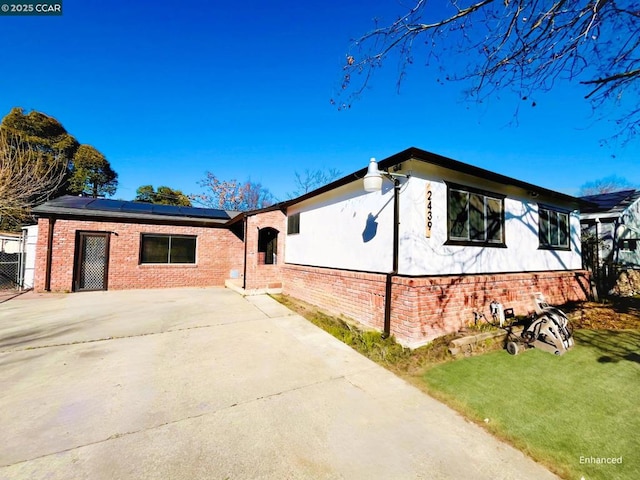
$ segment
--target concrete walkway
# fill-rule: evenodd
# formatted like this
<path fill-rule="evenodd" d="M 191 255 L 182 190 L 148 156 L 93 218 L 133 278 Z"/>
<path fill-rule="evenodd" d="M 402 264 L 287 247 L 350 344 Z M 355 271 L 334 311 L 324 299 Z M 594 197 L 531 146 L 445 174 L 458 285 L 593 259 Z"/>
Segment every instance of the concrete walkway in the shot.
<path fill-rule="evenodd" d="M 368 360 L 266 296 L 244 297 L 226 289 L 176 289 L 164 290 L 95 292 L 63 295 L 25 295 L 0 305 L 0 424 L 3 430 L 0 445 L 0 479 L 7 479 L 393 479 L 548 479 L 557 478 L 513 448 L 500 442 L 438 402 Z"/>

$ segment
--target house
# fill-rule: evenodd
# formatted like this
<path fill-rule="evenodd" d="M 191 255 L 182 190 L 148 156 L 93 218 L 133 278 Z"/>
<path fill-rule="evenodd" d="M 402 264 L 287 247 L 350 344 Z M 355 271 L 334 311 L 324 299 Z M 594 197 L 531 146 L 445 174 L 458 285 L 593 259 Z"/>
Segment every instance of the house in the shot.
<path fill-rule="evenodd" d="M 640 248 L 638 244 L 640 240 L 640 190 L 629 189 L 621 191 L 581 197 L 592 204 L 582 208 L 580 218 L 582 231 L 585 237 L 593 239 L 595 248 L 589 263 L 594 265 L 613 264 L 636 268 L 640 268 Z"/>
<path fill-rule="evenodd" d="M 62 197 L 35 208 L 39 221 L 36 288 L 47 290 L 72 290 L 222 285 L 226 282 L 249 293 L 275 288 L 337 314 L 342 314 L 396 337 L 403 344 L 415 348 L 472 321 L 477 310 L 488 314 L 489 303 L 495 299 L 523 316 L 533 309 L 532 294 L 542 291 L 552 304 L 586 299 L 589 289 L 588 274 L 581 269 L 579 199 L 415 148 L 411 148 L 297 198 L 260 210 L 244 213 L 139 204 L 111 200 Z M 380 191 L 368 192 L 363 189 L 366 175 L 368 190 L 379 185 Z"/>
<path fill-rule="evenodd" d="M 370 326 L 393 334 L 404 344 L 415 347 L 473 321 L 475 310 L 488 314 L 490 301 L 495 300 L 523 315 L 532 310 L 531 295 L 542 291 L 551 303 L 562 304 L 568 301 L 585 299 L 588 294 L 588 279 L 581 267 L 579 208 L 581 203 L 578 199 L 418 149 L 411 148 L 380 162 L 378 168 L 396 175 L 384 181 L 380 193 L 366 193 L 362 182 L 368 170 L 364 169 L 287 203 L 288 230 L 282 279 L 285 292 L 334 312 L 342 313 Z"/>

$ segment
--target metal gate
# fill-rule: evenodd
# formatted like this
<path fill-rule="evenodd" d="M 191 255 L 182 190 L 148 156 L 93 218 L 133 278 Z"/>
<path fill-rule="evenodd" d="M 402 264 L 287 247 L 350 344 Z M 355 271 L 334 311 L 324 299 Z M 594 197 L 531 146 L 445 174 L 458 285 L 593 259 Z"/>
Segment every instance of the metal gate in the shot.
<path fill-rule="evenodd" d="M 110 237 L 109 233 L 99 232 L 78 232 L 76 240 L 76 262 L 74 286 L 74 291 L 107 290 L 108 270 L 109 242 Z"/>
<path fill-rule="evenodd" d="M 19 278 L 21 253 L 6 253 L 0 251 L 0 290 L 11 290 L 20 288 Z"/>
<path fill-rule="evenodd" d="M 0 290 L 19 290 L 22 286 L 22 269 L 24 257 L 24 242 L 23 237 L 19 235 L 4 234 L 0 236 Z"/>

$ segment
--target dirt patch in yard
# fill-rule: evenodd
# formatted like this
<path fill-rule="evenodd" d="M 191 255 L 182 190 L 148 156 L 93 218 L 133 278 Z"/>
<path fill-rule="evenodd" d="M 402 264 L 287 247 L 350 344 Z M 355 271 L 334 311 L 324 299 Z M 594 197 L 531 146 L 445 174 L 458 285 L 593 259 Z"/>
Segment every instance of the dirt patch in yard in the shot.
<path fill-rule="evenodd" d="M 574 327 L 578 329 L 605 330 L 640 330 L 640 297 L 612 297 L 602 302 L 587 302 L 571 306 L 565 310 Z"/>

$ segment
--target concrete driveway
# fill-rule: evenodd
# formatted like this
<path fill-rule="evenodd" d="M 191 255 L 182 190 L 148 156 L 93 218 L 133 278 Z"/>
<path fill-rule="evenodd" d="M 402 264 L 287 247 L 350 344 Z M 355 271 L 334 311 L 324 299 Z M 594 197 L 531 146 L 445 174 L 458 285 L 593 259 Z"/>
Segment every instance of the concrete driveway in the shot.
<path fill-rule="evenodd" d="M 64 295 L 26 295 L 0 304 L 0 424 L 3 432 L 0 444 L 0 479 L 263 479 L 330 478 L 357 479 L 546 479 L 555 477 L 518 451 L 500 442 L 438 402 L 368 360 L 266 296 L 244 297 L 226 289 L 176 289 L 162 290 L 93 292 Z"/>

